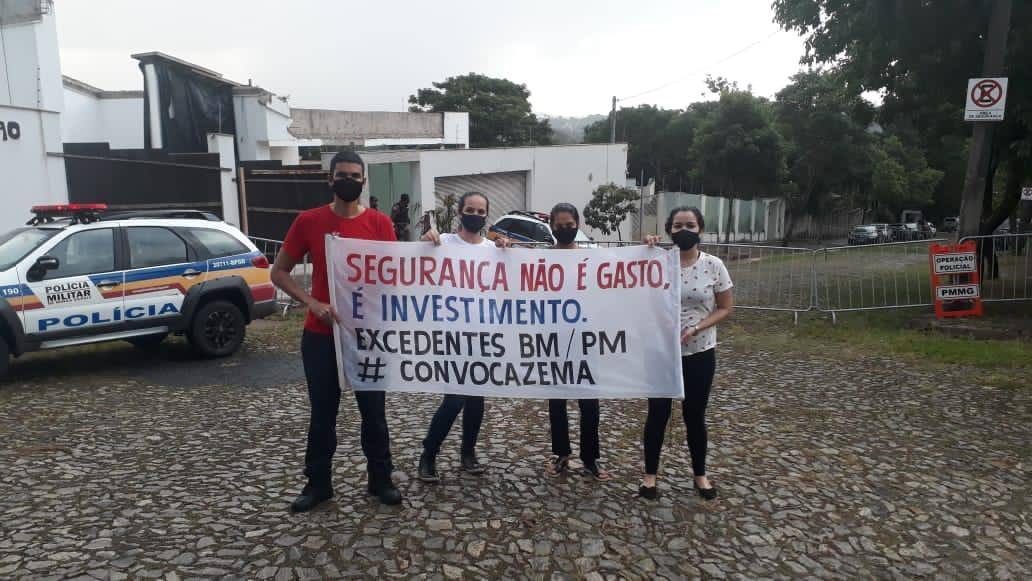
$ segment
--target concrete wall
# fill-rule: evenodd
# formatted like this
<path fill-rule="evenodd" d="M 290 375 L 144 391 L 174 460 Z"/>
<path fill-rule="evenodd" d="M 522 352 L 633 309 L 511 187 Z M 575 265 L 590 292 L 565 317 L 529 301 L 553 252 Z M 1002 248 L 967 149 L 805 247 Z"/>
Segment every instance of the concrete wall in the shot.
<path fill-rule="evenodd" d="M 257 96 L 251 95 L 233 95 L 236 136 L 236 146 L 240 160 L 269 160 L 268 147 L 260 148 L 259 140 L 267 140 L 267 120 L 264 109 L 257 104 Z"/>
<path fill-rule="evenodd" d="M 703 213 L 705 221 L 705 231 L 702 239 L 707 242 L 724 242 L 728 231 L 728 218 L 731 218 L 730 240 L 758 242 L 778 240 L 784 235 L 781 229 L 785 218 L 785 203 L 783 199 L 767 197 L 750 200 L 736 199 L 722 196 L 695 194 L 680 192 L 659 192 L 655 198 L 655 213 L 649 216 L 644 234 L 655 234 L 664 236 L 663 228 L 669 213 L 673 208 L 683 206 L 699 208 Z"/>
<path fill-rule="evenodd" d="M 433 113 L 341 111 L 317 109 L 295 109 L 291 110 L 292 124 L 292 132 L 299 137 L 346 141 L 351 140 L 358 142 L 370 138 L 399 138 L 404 137 L 421 138 L 440 138 L 444 136 L 442 114 Z"/>
<path fill-rule="evenodd" d="M 236 125 L 236 145 L 239 151 L 240 159 L 245 161 L 279 159 L 285 163 L 298 164 L 297 139 L 287 131 L 291 123 L 289 106 L 282 100 L 264 91 L 254 88 L 241 88 L 241 94 L 234 94 L 234 113 Z"/>
<path fill-rule="evenodd" d="M 464 148 L 469 148 L 469 114 L 464 112 L 460 113 L 452 112 L 444 112 L 444 143 L 449 144 L 461 144 Z"/>
<path fill-rule="evenodd" d="M 419 190 L 413 192 L 413 197 L 418 198 L 424 211 L 434 207 L 434 179 L 438 177 L 520 171 L 528 171 L 527 190 L 527 207 L 536 211 L 547 211 L 558 202 L 569 202 L 582 210 L 590 200 L 593 192 L 598 186 L 610 183 L 624 184 L 627 159 L 627 144 L 597 145 L 585 145 L 428 151 L 419 151 Z M 585 233 L 599 240 L 618 240 L 615 233 L 607 236 L 584 225 Z M 631 223 L 629 218 L 621 226 L 621 235 L 624 240 L 630 239 Z"/>
<path fill-rule="evenodd" d="M 49 14 L 43 16 L 39 22 L 3 26 L 3 43 L 0 43 L 0 105 L 16 106 L 55 111 L 61 111 L 63 99 L 55 15 L 52 6 Z"/>
<path fill-rule="evenodd" d="M 60 113 L 63 107 L 62 80 L 58 52 L 55 15 L 52 6 L 51 11 L 38 22 L 3 26 L 4 42 L 0 44 L 0 120 L 8 129 L 13 122 L 20 130 L 16 140 L 10 134 L 5 142 L 0 136 L 0 205 L 4 210 L 0 215 L 0 230 L 5 231 L 21 225 L 30 218 L 29 209 L 34 204 L 68 202 L 63 159 L 58 156 L 62 151 Z"/>
<path fill-rule="evenodd" d="M 278 160 L 284 165 L 296 165 L 300 164 L 300 157 L 298 149 L 296 146 L 290 147 L 285 147 L 273 146 L 269 148 L 269 159 L 274 160 Z"/>
<path fill-rule="evenodd" d="M 237 227 L 241 228 L 241 221 L 239 199 L 235 178 L 236 164 L 234 148 L 234 139 L 232 135 L 224 134 L 208 133 L 208 152 L 219 154 L 219 163 L 221 170 L 221 186 L 223 217 L 224 221 Z"/>
<path fill-rule="evenodd" d="M 62 116 L 62 138 L 65 143 L 108 142 L 112 149 L 140 149 L 144 147 L 144 114 L 143 97 L 101 97 L 65 87 L 64 92 L 64 110 Z"/>

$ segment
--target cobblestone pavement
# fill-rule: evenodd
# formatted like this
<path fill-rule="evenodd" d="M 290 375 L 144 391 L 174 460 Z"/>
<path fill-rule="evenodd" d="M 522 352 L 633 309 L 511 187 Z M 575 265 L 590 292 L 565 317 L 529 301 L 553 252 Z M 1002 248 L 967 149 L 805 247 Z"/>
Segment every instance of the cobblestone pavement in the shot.
<path fill-rule="evenodd" d="M 891 359 L 836 360 L 835 353 L 790 356 L 723 344 L 710 414 L 711 475 L 723 496 L 709 504 L 693 495 L 682 425 L 672 420 L 661 477 L 662 498 L 652 503 L 636 497 L 644 401 L 602 402 L 603 454 L 616 479 L 599 485 L 573 474 L 553 481 L 542 473 L 548 456 L 547 409 L 541 401 L 490 400 L 479 452 L 491 470 L 482 477 L 459 476 L 457 433 L 451 434 L 439 462 L 443 482 L 428 486 L 413 478 L 421 440 L 438 397 L 409 395 L 389 397 L 389 416 L 403 506 L 383 508 L 365 496 L 354 399 L 346 398 L 341 409 L 334 500 L 311 514 L 289 515 L 286 506 L 299 489 L 307 406 L 295 339 L 261 338 L 260 328 L 239 356 L 221 361 L 194 361 L 178 340 L 149 355 L 118 345 L 37 355 L 15 363 L 12 379 L 0 386 L 0 578 L 202 578 L 307 579 L 346 576 L 512 577 L 553 578 L 897 577 L 1020 578 L 1032 571 L 1032 529 L 1027 502 L 1030 483 L 1030 391 L 981 388 L 976 373 L 960 370 L 952 377 L 928 376 Z"/>

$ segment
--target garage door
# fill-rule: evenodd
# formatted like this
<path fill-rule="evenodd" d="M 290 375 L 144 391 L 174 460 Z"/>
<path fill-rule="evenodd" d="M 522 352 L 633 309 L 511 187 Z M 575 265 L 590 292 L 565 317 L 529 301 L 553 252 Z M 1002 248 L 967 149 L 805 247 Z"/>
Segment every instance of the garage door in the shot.
<path fill-rule="evenodd" d="M 435 192 L 439 204 L 445 196 L 453 195 L 457 198 L 470 191 L 477 191 L 485 194 L 490 201 L 490 209 L 488 219 L 488 225 L 493 224 L 499 217 L 513 210 L 526 210 L 526 172 L 495 173 L 435 178 Z"/>

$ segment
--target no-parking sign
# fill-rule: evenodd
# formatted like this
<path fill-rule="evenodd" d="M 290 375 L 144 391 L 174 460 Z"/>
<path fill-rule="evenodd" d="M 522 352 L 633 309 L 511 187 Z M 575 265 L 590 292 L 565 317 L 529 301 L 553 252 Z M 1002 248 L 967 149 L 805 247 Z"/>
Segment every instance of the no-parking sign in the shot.
<path fill-rule="evenodd" d="M 1003 121 L 1006 101 L 1007 84 L 1008 78 L 1002 78 L 975 78 L 969 79 L 966 98 L 965 113 L 965 121 Z"/>

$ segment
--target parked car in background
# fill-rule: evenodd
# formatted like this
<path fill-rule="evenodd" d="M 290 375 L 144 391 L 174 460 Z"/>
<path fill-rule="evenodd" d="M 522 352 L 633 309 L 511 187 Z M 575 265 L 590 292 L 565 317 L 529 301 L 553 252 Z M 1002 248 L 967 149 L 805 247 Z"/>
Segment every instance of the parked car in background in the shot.
<path fill-rule="evenodd" d="M 953 232 L 957 231 L 959 223 L 959 217 L 946 217 L 943 222 L 943 232 Z"/>
<path fill-rule="evenodd" d="M 892 234 L 889 223 L 877 223 L 872 225 L 876 227 L 878 231 L 879 235 L 879 242 L 888 242 L 892 241 Z"/>
<path fill-rule="evenodd" d="M 876 226 L 872 225 L 858 225 L 851 230 L 848 236 L 848 244 L 853 245 L 874 244 L 881 241 L 880 234 Z"/>
<path fill-rule="evenodd" d="M 907 233 L 906 240 L 918 240 L 923 238 L 921 231 L 917 223 L 912 222 L 910 223 L 905 223 L 904 226 Z"/>
<path fill-rule="evenodd" d="M 905 225 L 900 223 L 890 224 L 889 228 L 891 235 L 891 241 L 896 242 L 901 242 L 909 240 L 909 234 Z"/>
<path fill-rule="evenodd" d="M 502 216 L 488 229 L 487 238 L 493 240 L 501 236 L 505 237 L 516 243 L 541 243 L 551 245 L 556 243 L 548 223 L 549 214 L 545 213 L 521 211 L 515 211 Z M 580 247 L 585 248 L 599 246 L 579 229 L 574 242 Z"/>
<path fill-rule="evenodd" d="M 921 239 L 929 239 L 935 237 L 937 232 L 935 226 L 930 222 L 926 221 L 922 221 L 917 223 Z"/>

